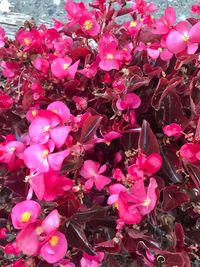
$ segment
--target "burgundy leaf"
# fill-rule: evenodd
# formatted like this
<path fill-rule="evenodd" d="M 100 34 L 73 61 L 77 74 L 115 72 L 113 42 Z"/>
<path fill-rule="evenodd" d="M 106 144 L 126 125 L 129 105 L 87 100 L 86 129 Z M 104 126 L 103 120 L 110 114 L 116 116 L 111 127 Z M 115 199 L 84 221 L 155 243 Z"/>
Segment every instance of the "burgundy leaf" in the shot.
<path fill-rule="evenodd" d="M 102 242 L 95 245 L 95 249 L 98 251 L 101 251 L 109 253 L 113 253 L 120 252 L 121 248 L 119 243 L 117 243 L 113 240 L 107 240 L 109 241 Z"/>
<path fill-rule="evenodd" d="M 80 139 L 80 143 L 89 143 L 92 139 L 95 134 L 98 127 L 102 119 L 102 117 L 97 115 L 93 116 L 91 116 L 87 118 L 84 122 L 82 127 Z"/>
<path fill-rule="evenodd" d="M 148 155 L 154 153 L 160 153 L 160 150 L 159 145 L 157 139 L 152 130 L 149 123 L 148 123 L 145 119 L 142 124 L 142 127 L 139 138 L 138 146 L 141 151 Z"/>
<path fill-rule="evenodd" d="M 76 196 L 76 195 L 71 192 L 65 192 L 65 193 L 62 197 L 57 200 L 57 209 L 61 215 L 65 217 L 65 218 L 69 218 L 73 216 L 79 209 L 81 204 L 80 203 L 80 202 Z"/>
<path fill-rule="evenodd" d="M 165 174 L 171 181 L 175 183 L 179 183 L 183 181 L 183 178 L 181 173 L 180 172 L 181 168 L 182 170 L 182 164 L 180 159 L 177 155 L 176 153 L 176 149 L 172 146 L 168 146 L 170 145 L 161 147 L 161 153 L 163 160 L 162 169 Z"/>
<path fill-rule="evenodd" d="M 175 223 L 174 228 L 174 242 L 175 248 L 177 252 L 182 252 L 184 248 L 184 231 L 182 225 L 179 223 Z"/>
<path fill-rule="evenodd" d="M 95 255 L 95 253 L 92 248 L 88 241 L 84 231 L 82 227 L 76 223 L 72 221 L 71 221 L 65 230 L 65 231 L 69 245 L 73 247 L 77 248 L 85 252 L 90 255 Z"/>
<path fill-rule="evenodd" d="M 164 211 L 168 211 L 180 206 L 185 203 L 189 202 L 190 199 L 188 194 L 181 189 L 180 187 L 173 185 L 172 185 L 165 188 L 164 187 L 163 194 L 163 200 L 162 207 Z"/>

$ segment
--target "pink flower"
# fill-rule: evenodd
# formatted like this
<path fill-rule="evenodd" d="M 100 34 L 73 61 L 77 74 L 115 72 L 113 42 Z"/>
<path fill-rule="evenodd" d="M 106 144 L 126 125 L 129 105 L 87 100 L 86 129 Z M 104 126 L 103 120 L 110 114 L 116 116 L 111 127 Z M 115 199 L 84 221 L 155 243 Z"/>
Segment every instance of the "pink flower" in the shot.
<path fill-rule="evenodd" d="M 0 228 L 0 239 L 3 238 L 5 238 L 6 237 L 7 229 L 5 228 Z"/>
<path fill-rule="evenodd" d="M 167 37 L 166 43 L 167 47 L 171 52 L 176 54 L 180 52 L 181 52 L 187 48 L 188 55 L 189 54 L 194 54 L 198 48 L 198 43 L 200 43 L 200 37 L 198 33 L 199 33 L 200 29 L 200 22 L 196 23 L 192 28 L 189 28 L 189 24 L 185 21 L 180 21 L 176 26 L 176 30 L 172 30 Z"/>
<path fill-rule="evenodd" d="M 84 252 L 82 259 L 81 257 L 80 266 L 83 267 L 99 267 L 104 258 L 104 253 L 102 252 L 97 252 L 97 256 L 92 256 L 85 253 Z"/>
<path fill-rule="evenodd" d="M 97 35 L 98 35 L 99 31 L 100 31 L 100 27 L 96 20 L 97 19 L 91 18 L 93 17 L 86 15 L 88 14 L 84 15 L 83 13 L 83 16 L 80 16 L 79 21 L 79 22 L 81 26 L 81 30 L 82 28 L 83 32 L 93 37 Z"/>
<path fill-rule="evenodd" d="M 11 107 L 13 103 L 13 99 L 6 93 L 2 90 L 0 90 L 0 111 L 3 109 L 7 109 L 11 108 Z"/>
<path fill-rule="evenodd" d="M 48 60 L 45 59 L 41 57 L 39 57 L 35 59 L 32 63 L 33 65 L 36 69 L 45 73 L 47 72 L 49 68 L 49 64 Z"/>
<path fill-rule="evenodd" d="M 180 152 L 181 157 L 182 157 L 189 162 L 192 162 L 193 163 L 199 160 L 200 160 L 200 144 L 188 143 L 186 144 L 185 144 L 181 147 Z"/>
<path fill-rule="evenodd" d="M 109 187 L 109 193 L 110 195 L 107 201 L 108 205 L 114 205 L 112 204 L 118 205 L 119 192 L 120 193 L 122 191 L 126 191 L 126 188 L 121 184 L 117 183 L 115 184 L 114 184 L 110 186 Z"/>
<path fill-rule="evenodd" d="M 60 148 L 65 142 L 72 127 L 68 126 L 58 126 L 54 124 L 52 124 L 52 121 L 48 118 L 37 116 L 32 122 L 30 126 L 29 127 L 29 135 L 31 140 L 35 143 L 45 144 L 46 143 L 51 139 L 53 141 L 57 148 Z"/>
<path fill-rule="evenodd" d="M 117 41 L 115 37 L 109 34 L 107 34 L 100 40 L 99 45 L 99 52 L 100 60 L 99 66 L 102 70 L 109 71 L 113 69 L 114 69 L 118 70 L 120 65 L 120 51 L 117 50 L 117 45 L 118 45 Z"/>
<path fill-rule="evenodd" d="M 133 36 L 137 34 L 135 33 L 138 33 L 142 26 L 142 22 L 140 22 L 136 20 L 131 20 L 133 21 L 126 22 L 125 21 L 123 25 L 130 35 Z"/>
<path fill-rule="evenodd" d="M 144 0 L 135 0 L 132 6 L 132 8 L 135 12 L 137 9 L 138 13 L 139 13 L 143 15 L 146 14 L 150 14 L 156 11 L 157 10 L 159 9 L 155 7 L 155 3 L 149 2 L 151 3 L 146 3 L 146 1 Z"/>
<path fill-rule="evenodd" d="M 13 141 L 9 142 L 3 146 L 0 145 L 0 162 L 3 162 L 7 164 L 9 168 L 13 168 L 15 161 L 16 156 L 21 159 L 23 158 L 23 153 L 25 149 L 25 147 L 23 143 L 18 141 Z"/>
<path fill-rule="evenodd" d="M 48 105 L 47 110 L 49 110 L 53 112 L 58 115 L 61 119 L 62 123 L 67 122 L 70 120 L 70 116 L 71 116 L 69 108 L 68 109 L 67 105 L 60 101 L 56 101 L 52 102 L 52 103 Z"/>
<path fill-rule="evenodd" d="M 15 229 L 21 229 L 25 227 L 28 223 L 32 223 L 33 222 L 39 217 L 41 210 L 41 209 L 40 205 L 36 202 L 32 200 L 26 200 L 16 204 L 13 208 L 11 214 L 12 223 Z"/>
<path fill-rule="evenodd" d="M 162 165 L 162 157 L 157 153 L 153 153 L 148 156 L 143 155 L 145 154 L 140 153 L 137 159 L 137 162 L 136 162 L 140 167 L 142 169 L 147 173 L 152 174 L 156 173 L 161 167 Z"/>
<path fill-rule="evenodd" d="M 57 174 L 53 172 L 50 172 L 46 173 L 39 173 L 31 175 L 29 179 L 30 179 L 29 182 L 32 189 L 35 193 L 38 199 L 40 200 L 44 199 L 46 201 L 51 201 L 64 194 L 64 192 L 69 190 L 71 189 L 73 185 L 73 181 L 70 179 L 64 176 L 60 176 Z"/>
<path fill-rule="evenodd" d="M 91 189 L 94 184 L 98 191 L 101 191 L 105 186 L 111 182 L 111 179 L 105 176 L 101 175 L 106 170 L 106 166 L 104 163 L 104 165 L 100 167 L 100 164 L 91 160 L 86 160 L 84 163 L 82 169 L 81 167 L 80 175 L 86 179 L 88 180 L 85 183 L 85 187 L 87 190 Z"/>
<path fill-rule="evenodd" d="M 62 79 L 68 77 L 72 79 L 74 79 L 75 75 L 77 71 L 80 60 L 76 61 L 73 65 L 71 65 L 72 61 L 72 59 L 67 56 L 63 57 L 65 58 L 58 58 L 54 59 L 51 65 L 51 70 L 54 76 L 60 79 Z"/>
<path fill-rule="evenodd" d="M 154 23 L 153 22 L 152 29 L 153 27 L 152 32 L 155 34 L 167 34 L 170 30 L 171 28 L 174 24 L 176 20 L 176 12 L 173 7 L 167 7 L 165 10 L 165 15 L 160 18 L 160 20 L 159 20 Z"/>
<path fill-rule="evenodd" d="M 180 137 L 182 133 L 182 129 L 180 125 L 176 123 L 171 123 L 171 124 L 164 126 L 163 129 L 164 134 L 169 137 L 173 136 L 176 137 Z"/>
<path fill-rule="evenodd" d="M 65 150 L 51 154 L 50 154 L 53 150 L 47 146 L 38 144 L 34 144 L 30 146 L 24 151 L 24 162 L 28 168 L 32 169 L 39 172 L 47 172 L 51 169 L 55 171 L 59 171 L 61 168 L 63 161 L 69 154 L 69 150 Z"/>
<path fill-rule="evenodd" d="M 139 96 L 134 93 L 130 93 L 125 95 L 121 98 L 123 99 L 118 99 L 116 103 L 117 108 L 120 110 L 125 110 L 129 108 L 135 109 L 139 107 L 141 103 L 141 100 Z"/>
<path fill-rule="evenodd" d="M 19 71 L 20 70 L 20 66 L 19 63 L 12 61 L 13 62 L 8 62 L 2 61 L 0 64 L 3 69 L 2 73 L 4 77 L 9 78 L 14 78 Z"/>
<path fill-rule="evenodd" d="M 67 241 L 64 234 L 58 231 L 55 231 L 50 234 L 48 238 L 48 241 L 45 241 L 44 245 L 42 245 L 40 252 L 40 253 L 44 260 L 45 260 L 49 263 L 54 263 L 62 259 L 65 255 L 67 251 Z"/>
<path fill-rule="evenodd" d="M 119 214 L 120 219 L 126 223 L 127 224 L 135 224 L 139 223 L 142 219 L 142 217 L 140 213 L 137 208 L 133 208 L 132 205 L 132 203 L 128 201 L 129 194 L 127 192 L 121 191 L 120 191 L 118 199 L 118 204 L 117 206 Z M 131 206 L 131 210 L 130 208 Z"/>
<path fill-rule="evenodd" d="M 83 75 L 88 78 L 92 78 L 95 77 L 96 74 L 98 70 L 98 66 L 96 62 L 93 62 L 91 65 L 87 64 L 84 69 L 79 70 L 78 72 L 82 74 Z"/>
<path fill-rule="evenodd" d="M 198 13 L 196 14 L 200 15 L 200 2 L 196 3 L 198 4 L 192 5 L 192 12 L 194 13 Z"/>
<path fill-rule="evenodd" d="M 143 216 L 150 213 L 155 207 L 157 199 L 156 190 L 157 186 L 158 186 L 156 181 L 154 178 L 150 178 L 150 182 L 146 193 L 146 191 L 143 180 L 140 180 L 136 181 L 130 190 L 129 201 L 130 202 L 134 203 L 133 205 L 129 207 L 129 211 L 131 212 L 131 210 L 135 211 L 135 208 L 137 208 L 142 216 Z"/>

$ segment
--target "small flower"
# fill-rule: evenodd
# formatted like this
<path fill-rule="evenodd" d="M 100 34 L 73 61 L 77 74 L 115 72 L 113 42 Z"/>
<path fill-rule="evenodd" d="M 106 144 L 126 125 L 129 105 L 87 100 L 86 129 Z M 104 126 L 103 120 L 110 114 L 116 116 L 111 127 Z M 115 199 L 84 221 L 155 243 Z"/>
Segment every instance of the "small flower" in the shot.
<path fill-rule="evenodd" d="M 41 57 L 39 57 L 35 59 L 32 63 L 33 65 L 36 69 L 45 73 L 47 72 L 49 67 L 49 63 L 48 60 L 45 59 Z"/>
<path fill-rule="evenodd" d="M 134 93 L 130 93 L 125 95 L 121 98 L 123 99 L 118 99 L 116 103 L 117 108 L 120 110 L 125 110 L 129 108 L 135 109 L 139 107 L 141 103 L 141 100 L 139 96 Z"/>
<path fill-rule="evenodd" d="M 82 169 L 81 167 L 80 175 L 86 179 L 88 180 L 85 183 L 85 187 L 87 190 L 91 189 L 94 184 L 98 191 L 101 191 L 107 185 L 111 182 L 111 179 L 105 176 L 101 175 L 106 169 L 106 165 L 104 165 L 100 167 L 100 164 L 91 160 L 86 160 L 84 163 Z"/>
<path fill-rule="evenodd" d="M 72 79 L 74 79 L 76 73 L 78 68 L 79 62 L 79 60 L 77 61 L 72 65 L 71 66 L 72 60 L 72 59 L 67 56 L 63 57 L 65 58 L 58 58 L 54 59 L 51 65 L 51 70 L 54 76 L 60 79 L 62 79 L 68 77 Z"/>
<path fill-rule="evenodd" d="M 26 200 L 16 204 L 13 208 L 11 214 L 12 223 L 15 228 L 16 229 L 20 229 L 24 228 L 24 226 L 35 221 L 39 216 L 41 211 L 41 209 L 40 205 L 36 202 L 32 200 Z"/>
<path fill-rule="evenodd" d="M 189 54 L 194 54 L 198 48 L 198 43 L 200 43 L 199 30 L 200 32 L 200 22 L 196 23 L 192 28 L 189 28 L 189 24 L 185 21 L 180 21 L 176 26 L 176 30 L 172 30 L 167 37 L 166 43 L 167 47 L 171 52 L 176 54 L 180 52 L 181 52 L 187 48 L 188 55 Z"/>
<path fill-rule="evenodd" d="M 98 35 L 99 31 L 100 31 L 100 27 L 96 20 L 90 16 L 84 16 L 84 15 L 80 17 L 79 22 L 81 26 L 82 31 L 89 35 L 93 37 L 97 35 Z"/>
<path fill-rule="evenodd" d="M 180 125 L 176 123 L 171 123 L 171 124 L 164 126 L 163 129 L 164 134 L 169 137 L 173 136 L 176 137 L 180 137 L 182 133 L 182 129 Z"/>

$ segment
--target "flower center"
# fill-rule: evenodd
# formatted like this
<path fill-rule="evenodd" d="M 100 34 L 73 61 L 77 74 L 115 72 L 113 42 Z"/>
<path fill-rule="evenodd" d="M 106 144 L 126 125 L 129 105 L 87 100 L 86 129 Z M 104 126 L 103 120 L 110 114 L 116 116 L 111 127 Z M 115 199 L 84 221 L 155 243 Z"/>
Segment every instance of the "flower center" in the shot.
<path fill-rule="evenodd" d="M 10 152 L 14 152 L 16 150 L 16 146 L 15 148 L 14 146 L 10 148 L 6 151 Z"/>
<path fill-rule="evenodd" d="M 24 42 L 26 46 L 30 45 L 31 42 L 30 39 L 26 38 L 24 38 Z"/>
<path fill-rule="evenodd" d="M 90 30 L 92 28 L 93 24 L 91 21 L 92 20 L 86 20 L 84 23 L 83 27 L 87 30 Z"/>
<path fill-rule="evenodd" d="M 188 42 L 189 38 L 188 34 L 186 32 L 183 36 L 184 41 L 187 42 Z"/>
<path fill-rule="evenodd" d="M 31 212 L 29 211 L 25 211 L 27 212 L 23 212 L 21 215 L 21 222 L 28 222 L 29 221 L 31 216 Z"/>
<path fill-rule="evenodd" d="M 49 153 L 50 152 L 46 149 L 45 149 L 42 154 L 43 159 L 44 158 L 48 157 Z"/>
<path fill-rule="evenodd" d="M 57 244 L 59 239 L 58 236 L 54 235 L 53 235 L 50 240 L 49 242 L 51 245 L 51 246 L 55 247 Z"/>
<path fill-rule="evenodd" d="M 48 132 L 50 128 L 50 125 L 47 125 L 43 127 L 43 132 Z"/>
<path fill-rule="evenodd" d="M 148 197 L 147 200 L 146 198 L 142 205 L 146 207 L 148 207 L 150 205 L 151 201 Z"/>
<path fill-rule="evenodd" d="M 129 26 L 130 28 L 135 27 L 137 26 L 137 22 L 135 21 L 131 21 Z"/>
<path fill-rule="evenodd" d="M 33 110 L 31 114 L 32 114 L 33 118 L 34 117 L 37 115 L 37 111 L 35 110 Z"/>
<path fill-rule="evenodd" d="M 106 59 L 111 60 L 114 58 L 113 54 L 107 53 L 106 58 Z"/>
<path fill-rule="evenodd" d="M 66 70 L 69 68 L 70 64 L 66 63 L 63 65 L 63 69 Z"/>

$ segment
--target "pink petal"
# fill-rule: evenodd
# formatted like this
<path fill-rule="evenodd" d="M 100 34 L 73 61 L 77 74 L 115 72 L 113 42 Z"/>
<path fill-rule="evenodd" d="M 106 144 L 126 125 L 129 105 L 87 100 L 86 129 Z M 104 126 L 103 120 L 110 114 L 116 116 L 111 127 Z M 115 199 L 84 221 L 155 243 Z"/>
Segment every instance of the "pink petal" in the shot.
<path fill-rule="evenodd" d="M 158 49 L 155 49 L 147 48 L 147 51 L 150 57 L 155 60 L 159 57 L 160 53 Z"/>
<path fill-rule="evenodd" d="M 51 127 L 51 123 L 50 119 L 38 116 L 34 119 L 29 127 L 29 135 L 31 139 L 34 143 L 38 143 L 43 144 L 47 143 L 49 139 L 49 130 L 47 131 L 45 131 L 45 127 Z"/>
<path fill-rule="evenodd" d="M 68 72 L 68 76 L 72 79 L 76 78 L 75 77 L 76 71 L 77 73 L 78 66 L 80 62 L 80 60 L 77 61 L 72 65 L 69 67 Z"/>
<path fill-rule="evenodd" d="M 60 216 L 57 210 L 52 210 L 54 211 L 51 211 L 48 215 L 43 221 L 41 226 L 43 230 L 46 234 L 48 234 L 58 229 L 60 225 Z"/>
<path fill-rule="evenodd" d="M 49 155 L 48 160 L 50 166 L 53 170 L 58 171 L 61 169 L 62 164 L 64 160 L 69 154 L 69 150 L 66 150 L 62 151 Z"/>
<path fill-rule="evenodd" d="M 200 43 L 200 33 L 199 35 L 200 31 L 200 21 L 198 22 L 190 29 L 189 34 L 189 41 L 193 43 Z"/>
<path fill-rule="evenodd" d="M 51 138 L 54 142 L 57 148 L 59 148 L 63 145 L 64 145 L 65 142 L 71 129 L 71 127 L 69 126 L 63 126 L 61 127 L 57 127 L 53 129 L 50 130 L 50 136 Z"/>
<path fill-rule="evenodd" d="M 44 174 L 38 174 L 36 175 L 31 177 L 30 181 L 29 182 L 31 186 L 34 191 L 35 194 L 38 199 L 38 200 L 42 200 L 44 195 L 45 190 L 44 179 Z"/>
<path fill-rule="evenodd" d="M 176 21 L 176 12 L 174 8 L 172 7 L 167 7 L 165 10 L 165 15 L 166 19 L 169 24 L 169 26 L 173 26 Z"/>
<path fill-rule="evenodd" d="M 117 69 L 119 69 L 119 65 L 118 61 L 114 59 L 112 60 L 106 59 L 104 59 L 100 61 L 99 66 L 102 70 L 109 71 L 113 69 L 119 70 Z"/>
<path fill-rule="evenodd" d="M 94 181 L 93 179 L 88 179 L 85 183 L 84 185 L 87 190 L 89 190 L 93 187 Z"/>
<path fill-rule="evenodd" d="M 48 105 L 47 110 L 50 110 L 55 113 L 59 115 L 63 122 L 68 122 L 70 118 L 70 111 L 66 104 L 62 103 L 64 102 L 59 101 L 56 101 L 52 102 L 52 103 Z"/>
<path fill-rule="evenodd" d="M 86 160 L 84 163 L 82 169 L 81 167 L 80 175 L 85 178 L 87 179 L 92 178 L 97 174 L 98 174 L 98 170 L 100 165 L 98 162 L 95 162 L 91 160 Z"/>
<path fill-rule="evenodd" d="M 96 175 L 94 179 L 94 183 L 96 188 L 97 188 L 98 191 L 100 191 L 107 185 L 111 182 L 111 179 L 105 176 L 101 175 Z"/>
<path fill-rule="evenodd" d="M 196 43 L 188 43 L 188 47 L 187 50 L 188 54 L 193 54 L 197 51 L 198 47 L 198 44 Z"/>
<path fill-rule="evenodd" d="M 184 35 L 177 31 L 171 31 L 167 37 L 166 44 L 168 49 L 173 53 L 175 53 L 175 54 L 180 52 L 184 50 L 187 46 L 187 43 L 188 42 L 184 41 Z"/>

